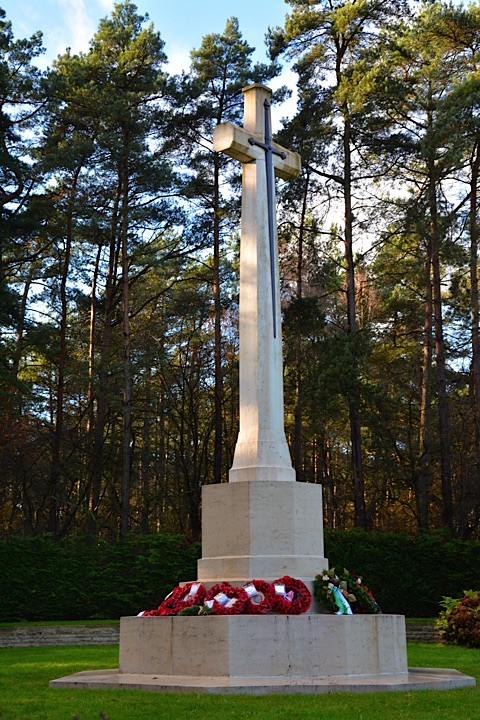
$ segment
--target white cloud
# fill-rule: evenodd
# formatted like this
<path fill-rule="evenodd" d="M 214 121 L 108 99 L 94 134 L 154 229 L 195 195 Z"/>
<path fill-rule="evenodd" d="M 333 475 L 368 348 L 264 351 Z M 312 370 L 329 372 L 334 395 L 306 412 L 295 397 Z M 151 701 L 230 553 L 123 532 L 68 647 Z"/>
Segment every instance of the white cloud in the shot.
<path fill-rule="evenodd" d="M 171 74 L 179 74 L 183 71 L 188 71 L 191 61 L 190 54 L 190 50 L 179 44 L 166 43 L 166 45 L 164 49 L 167 55 L 168 63 L 168 72 Z"/>
<path fill-rule="evenodd" d="M 73 53 L 87 50 L 90 41 L 96 30 L 97 23 L 87 9 L 85 0 L 60 0 L 60 6 L 64 21 L 67 36 L 61 41 L 71 47 Z"/>
<path fill-rule="evenodd" d="M 279 77 L 274 78 L 267 84 L 274 90 L 285 85 L 292 91 L 292 96 L 280 105 L 272 105 L 272 128 L 273 132 L 278 132 L 282 126 L 281 120 L 286 119 L 290 119 L 295 115 L 298 99 L 298 94 L 296 86 L 297 76 L 291 69 L 286 68 Z"/>

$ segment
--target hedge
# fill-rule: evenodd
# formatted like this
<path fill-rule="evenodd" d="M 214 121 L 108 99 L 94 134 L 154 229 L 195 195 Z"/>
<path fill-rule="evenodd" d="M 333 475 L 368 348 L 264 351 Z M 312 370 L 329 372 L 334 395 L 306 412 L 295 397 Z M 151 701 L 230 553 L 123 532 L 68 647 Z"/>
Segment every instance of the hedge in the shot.
<path fill-rule="evenodd" d="M 49 537 L 12 538 L 8 541 L 0 541 L 0 622 L 63 620 L 109 619 L 157 607 L 166 594 L 180 581 L 196 579 L 196 562 L 202 552 L 199 544 L 188 544 L 183 537 L 159 534 L 152 536 L 130 536 L 114 544 L 104 542 L 90 543 L 76 536 L 56 543 Z M 480 543 L 457 540 L 433 534 L 427 534 L 416 537 L 391 533 L 342 532 L 325 530 L 325 552 L 331 567 L 345 568 L 363 576 L 384 612 L 404 614 L 410 617 L 436 617 L 440 610 L 439 603 L 444 596 L 461 597 L 465 589 L 480 590 Z"/>
<path fill-rule="evenodd" d="M 159 534 L 154 536 L 131 536 L 112 545 L 105 542 L 89 543 L 79 538 L 71 538 L 58 542 L 46 537 L 13 538 L 9 541 L 0 541 L 0 622 L 60 620 L 108 619 L 135 614 L 142 610 L 156 607 L 178 581 L 196 579 L 196 561 L 200 554 L 200 544 L 187 544 L 183 537 Z"/>
<path fill-rule="evenodd" d="M 439 603 L 444 596 L 461 597 L 465 589 L 480 589 L 480 543 L 449 538 L 440 534 L 423 534 L 415 537 L 396 533 L 366 533 L 358 530 L 346 532 L 325 531 L 325 547 L 330 567 L 339 566 L 362 575 L 374 594 L 384 613 L 403 614 L 409 617 L 436 617 L 440 611 Z"/>

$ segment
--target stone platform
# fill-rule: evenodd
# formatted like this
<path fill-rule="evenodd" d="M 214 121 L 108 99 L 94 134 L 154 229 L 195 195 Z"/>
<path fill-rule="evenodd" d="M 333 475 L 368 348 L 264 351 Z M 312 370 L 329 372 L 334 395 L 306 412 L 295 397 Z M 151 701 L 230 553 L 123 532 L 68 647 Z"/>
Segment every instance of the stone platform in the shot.
<path fill-rule="evenodd" d="M 254 695 L 277 694 L 329 694 L 345 692 L 363 693 L 372 692 L 405 691 L 436 689 L 448 690 L 463 687 L 474 687 L 476 683 L 475 679 L 453 670 L 448 669 L 410 668 L 406 674 L 393 676 L 383 675 L 365 677 L 357 676 L 331 676 L 324 678 L 273 678 L 269 677 L 241 678 L 199 676 L 165 676 L 124 673 L 114 670 L 87 671 L 64 677 L 50 682 L 50 687 L 90 689 L 127 689 L 160 692 L 216 694 L 245 694 Z"/>
<path fill-rule="evenodd" d="M 129 617 L 121 619 L 119 670 L 84 672 L 51 681 L 51 687 L 108 688 L 125 688 L 167 692 L 238 693 L 247 694 L 361 692 L 425 689 L 447 689 L 475 685 L 475 680 L 454 670 L 408 669 L 406 656 L 405 623 L 403 616 L 389 615 L 364 615 L 344 616 L 307 614 L 298 616 L 272 614 L 263 616 Z"/>

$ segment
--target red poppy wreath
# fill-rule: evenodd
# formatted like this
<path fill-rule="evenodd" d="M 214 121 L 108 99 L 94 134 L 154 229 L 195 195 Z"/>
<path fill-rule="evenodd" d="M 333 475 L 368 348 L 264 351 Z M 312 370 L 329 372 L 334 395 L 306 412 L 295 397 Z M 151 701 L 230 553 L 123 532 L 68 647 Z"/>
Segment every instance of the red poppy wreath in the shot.
<path fill-rule="evenodd" d="M 272 609 L 275 601 L 275 591 L 272 584 L 264 580 L 253 580 L 244 584 L 244 588 L 248 596 L 248 598 L 243 611 L 246 614 L 264 614 Z"/>
<path fill-rule="evenodd" d="M 202 605 L 204 599 L 206 594 L 206 588 L 202 583 L 194 582 L 189 582 L 182 586 L 177 586 L 164 600 L 159 607 L 157 611 L 147 611 L 143 615 L 158 615 L 162 616 L 175 615 L 181 610 L 192 605 Z"/>
<path fill-rule="evenodd" d="M 245 607 L 248 597 L 247 592 L 242 588 L 231 586 L 228 582 L 216 584 L 210 588 L 205 597 L 204 603 L 215 615 L 236 615 L 242 613 Z"/>
<path fill-rule="evenodd" d="M 275 593 L 274 610 L 283 614 L 292 614 L 297 615 L 306 612 L 311 605 L 312 597 L 306 585 L 301 580 L 293 578 L 289 576 L 285 576 L 272 583 Z"/>

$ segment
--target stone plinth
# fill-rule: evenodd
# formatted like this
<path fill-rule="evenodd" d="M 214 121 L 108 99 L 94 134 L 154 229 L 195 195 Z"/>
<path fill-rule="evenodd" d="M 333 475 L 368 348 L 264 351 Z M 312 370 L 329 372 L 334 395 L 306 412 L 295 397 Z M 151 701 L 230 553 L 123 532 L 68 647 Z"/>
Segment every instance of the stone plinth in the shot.
<path fill-rule="evenodd" d="M 239 584 L 255 578 L 271 581 L 287 574 L 293 577 L 312 581 L 317 574 L 328 567 L 328 562 L 324 555 L 322 507 L 322 491 L 319 485 L 285 481 L 280 482 L 266 481 L 248 481 L 204 486 L 202 498 L 202 557 L 198 562 L 198 579 L 204 583 L 226 581 Z"/>
<path fill-rule="evenodd" d="M 129 617 L 121 619 L 120 636 L 120 669 L 81 672 L 51 681 L 50 687 L 102 689 L 119 688 L 164 692 L 218 693 L 225 694 L 316 693 L 407 691 L 430 689 L 450 689 L 475 686 L 475 679 L 451 669 L 407 668 L 406 660 L 405 625 L 403 616 L 383 615 L 357 615 L 351 616 L 317 615 L 284 616 L 271 614 L 264 616 Z"/>
<path fill-rule="evenodd" d="M 405 625 L 403 616 L 382 615 L 346 616 L 320 615 L 272 616 L 128 617 L 120 620 L 120 669 L 82 672 L 52 681 L 50 687 L 143 689 L 147 691 L 240 694 L 293 693 L 298 694 L 354 692 L 358 693 L 475 687 L 475 679 L 455 670 L 423 668 L 408 669 L 406 664 Z"/>
<path fill-rule="evenodd" d="M 394 675 L 407 674 L 405 624 L 403 616 L 387 615 L 358 615 L 354 616 L 312 615 L 289 616 L 275 614 L 262 616 L 130 617 L 122 618 L 120 633 L 120 674 L 248 678 L 275 677 L 279 678 L 347 676 Z"/>

